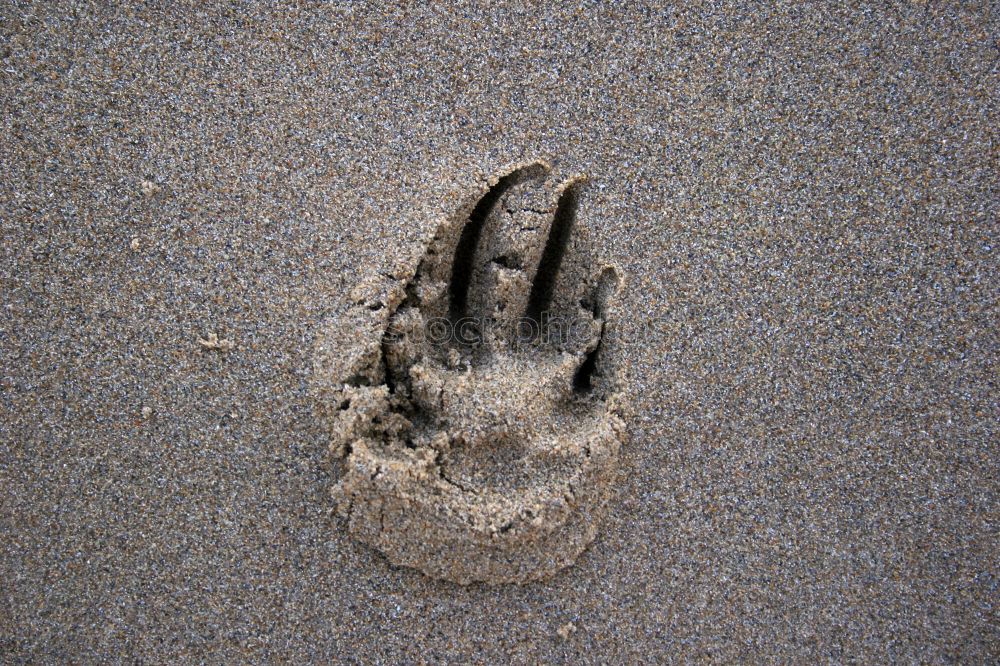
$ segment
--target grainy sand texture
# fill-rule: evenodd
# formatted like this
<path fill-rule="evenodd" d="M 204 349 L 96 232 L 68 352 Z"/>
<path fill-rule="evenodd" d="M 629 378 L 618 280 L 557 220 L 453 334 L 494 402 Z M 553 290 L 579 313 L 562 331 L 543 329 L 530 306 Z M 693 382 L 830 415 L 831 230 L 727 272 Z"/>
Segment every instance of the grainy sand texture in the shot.
<path fill-rule="evenodd" d="M 821 3 L 702 3 L 261 4 L 5 2 L 0 14 L 0 663 L 660 663 L 672 661 L 994 662 L 1000 659 L 998 505 L 998 265 L 1000 14 L 989 2 Z M 530 551 L 522 480 L 557 478 L 518 454 L 448 459 L 432 433 L 454 427 L 489 442 L 496 405 L 518 403 L 526 429 L 552 414 L 545 368 L 571 374 L 595 345 L 517 358 L 462 348 L 419 366 L 404 344 L 381 367 L 392 386 L 414 398 L 380 413 L 413 420 L 426 436 L 399 450 L 441 454 L 461 485 L 483 483 L 521 504 L 500 523 L 483 512 L 474 537 L 501 530 L 510 546 L 460 570 L 434 564 L 436 540 L 413 558 L 339 510 L 351 487 L 372 525 L 387 517 L 405 531 L 414 514 L 382 487 L 363 485 L 315 384 L 324 335 L 368 285 L 410 282 L 446 220 L 464 221 L 492 178 L 536 161 L 549 165 L 545 193 L 583 173 L 573 227 L 585 232 L 593 263 L 567 257 L 561 270 L 585 276 L 578 305 L 613 328 L 604 363 L 623 374 L 556 418 L 552 435 L 612 422 L 608 395 L 618 394 L 625 433 L 593 496 L 599 510 L 563 541 Z M 456 298 L 473 309 L 500 292 L 571 305 L 577 294 L 553 282 L 527 287 L 536 254 L 466 255 L 478 285 Z M 486 230 L 555 211 L 554 197 L 538 195 L 484 220 Z M 453 411 L 430 409 L 420 386 L 460 384 Z M 621 277 L 605 318 L 594 290 L 605 262 Z M 402 326 L 426 302 L 412 288 L 392 321 Z"/>

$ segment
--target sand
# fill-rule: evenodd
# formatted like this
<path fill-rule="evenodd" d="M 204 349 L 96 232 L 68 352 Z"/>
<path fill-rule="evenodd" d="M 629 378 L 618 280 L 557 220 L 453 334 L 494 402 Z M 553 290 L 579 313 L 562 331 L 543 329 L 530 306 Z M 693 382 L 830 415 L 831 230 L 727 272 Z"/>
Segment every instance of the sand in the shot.
<path fill-rule="evenodd" d="M 757 10 L 711 2 L 669 9 L 636 6 L 384 8 L 143 7 L 116 11 L 58 3 L 0 7 L 0 159 L 0 294 L 0 653 L 3 662 L 540 662 L 603 663 L 749 659 L 990 662 L 998 660 L 997 407 L 998 17 L 987 3 L 914 3 L 857 10 L 793 3 Z M 449 582 L 394 563 L 352 535 L 330 494 L 342 476 L 312 390 L 317 335 L 360 285 L 417 265 L 435 231 L 496 173 L 533 159 L 549 162 L 554 182 L 586 174 L 577 214 L 597 253 L 627 276 L 616 296 L 615 352 L 628 377 L 620 389 L 630 413 L 606 512 L 592 543 L 565 569 L 526 585 Z"/>

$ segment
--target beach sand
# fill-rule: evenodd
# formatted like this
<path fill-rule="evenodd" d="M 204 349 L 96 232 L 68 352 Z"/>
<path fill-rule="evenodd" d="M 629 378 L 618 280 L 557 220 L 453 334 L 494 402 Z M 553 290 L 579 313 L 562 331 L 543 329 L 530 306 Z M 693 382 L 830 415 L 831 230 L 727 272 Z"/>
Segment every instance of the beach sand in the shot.
<path fill-rule="evenodd" d="M 0 306 L 0 662 L 165 662 L 604 663 L 750 659 L 985 663 L 998 660 L 998 261 L 998 15 L 987 3 L 909 3 L 851 11 L 834 4 L 786 3 L 750 10 L 737 3 L 692 3 L 679 7 L 367 7 L 147 6 L 114 10 L 57 3 L 0 7 Z M 491 176 L 532 159 L 550 162 L 554 177 L 589 176 L 577 211 L 601 256 L 627 276 L 616 296 L 616 355 L 628 378 L 620 388 L 630 412 L 609 508 L 595 539 L 573 565 L 540 582 L 458 585 L 397 565 L 350 534 L 330 494 L 342 471 L 327 452 L 332 438 L 312 390 L 316 337 L 359 284 L 415 266 L 435 231 Z"/>

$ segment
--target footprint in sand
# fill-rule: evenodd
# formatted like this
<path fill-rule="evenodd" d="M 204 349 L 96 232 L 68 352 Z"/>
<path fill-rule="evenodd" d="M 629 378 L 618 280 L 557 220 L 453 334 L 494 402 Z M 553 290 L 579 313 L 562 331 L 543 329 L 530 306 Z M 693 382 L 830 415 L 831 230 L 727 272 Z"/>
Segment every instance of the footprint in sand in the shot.
<path fill-rule="evenodd" d="M 614 313 L 610 300 L 620 282 L 615 269 L 597 262 L 585 229 L 576 220 L 584 180 L 578 176 L 551 187 L 548 164 L 526 163 L 489 182 L 471 203 L 439 228 L 420 262 L 401 277 L 384 276 L 356 288 L 348 302 L 318 335 L 314 380 L 320 413 L 331 426 L 333 454 L 342 461 L 342 472 L 333 497 L 352 535 L 382 551 L 394 563 L 418 568 L 429 575 L 458 582 L 522 582 L 547 576 L 572 563 L 594 537 L 614 484 L 619 448 L 625 436 L 614 345 L 605 326 Z"/>

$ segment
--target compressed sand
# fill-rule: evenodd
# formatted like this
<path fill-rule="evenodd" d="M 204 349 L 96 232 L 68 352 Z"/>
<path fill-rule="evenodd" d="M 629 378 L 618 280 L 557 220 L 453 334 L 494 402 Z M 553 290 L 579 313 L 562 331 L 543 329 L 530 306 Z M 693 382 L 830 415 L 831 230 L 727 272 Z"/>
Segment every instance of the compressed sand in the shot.
<path fill-rule="evenodd" d="M 554 205 L 532 204 L 530 181 L 545 176 L 549 166 L 539 162 L 518 167 L 492 179 L 476 201 L 442 224 L 415 270 L 358 286 L 344 309 L 327 321 L 318 337 L 314 375 L 317 414 L 329 421 L 332 454 L 344 459 L 344 471 L 333 496 L 352 534 L 383 551 L 390 560 L 454 582 L 521 583 L 550 576 L 574 561 L 595 536 L 616 478 L 618 452 L 625 434 L 615 353 L 603 338 L 617 276 L 613 267 L 597 264 L 575 219 L 582 179 L 570 179 L 557 187 Z"/>
<path fill-rule="evenodd" d="M 88 7 L 59 3 L 0 6 L 0 230 L 0 653 L 7 662 L 479 661 L 602 663 L 748 659 L 988 663 L 997 661 L 997 129 L 997 15 L 988 3 L 879 3 L 860 9 L 795 2 L 750 9 L 738 4 L 413 7 Z M 454 584 L 399 566 L 351 535 L 329 495 L 341 474 L 312 391 L 317 336 L 358 286 L 417 266 L 436 230 L 509 164 L 549 161 L 554 183 L 586 173 L 577 220 L 601 256 L 628 276 L 615 296 L 623 396 L 632 413 L 608 510 L 595 539 L 569 568 L 527 585 Z M 205 349 L 210 332 L 233 347 Z"/>

